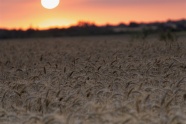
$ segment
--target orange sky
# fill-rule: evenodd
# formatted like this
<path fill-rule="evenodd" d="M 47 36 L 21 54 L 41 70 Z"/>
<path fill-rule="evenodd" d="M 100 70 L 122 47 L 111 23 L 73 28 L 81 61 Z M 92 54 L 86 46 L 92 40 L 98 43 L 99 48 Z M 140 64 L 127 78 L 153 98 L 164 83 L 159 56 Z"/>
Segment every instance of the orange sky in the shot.
<path fill-rule="evenodd" d="M 71 25 L 77 24 L 78 21 L 88 21 L 93 22 L 99 25 L 102 25 L 108 23 L 113 24 L 117 24 L 121 22 L 128 23 L 131 21 L 142 22 L 165 21 L 169 19 L 175 20 L 180 19 L 186 19 L 186 0 L 60 0 L 60 4 L 56 9 L 48 10 L 42 7 L 39 0 L 0 0 L 0 28 L 4 28 L 13 29 L 13 28 L 20 29 L 18 28 L 26 29 L 30 27 L 42 29 L 52 27 L 67 27 Z"/>

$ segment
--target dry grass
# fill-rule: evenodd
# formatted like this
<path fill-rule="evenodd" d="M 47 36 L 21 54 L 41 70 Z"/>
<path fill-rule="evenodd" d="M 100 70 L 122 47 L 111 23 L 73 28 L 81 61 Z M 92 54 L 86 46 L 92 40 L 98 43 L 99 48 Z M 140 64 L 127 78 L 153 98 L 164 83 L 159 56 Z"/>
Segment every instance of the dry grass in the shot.
<path fill-rule="evenodd" d="M 179 38 L 175 41 L 168 42 L 160 41 L 155 37 L 146 38 L 144 42 L 139 39 L 132 38 L 125 36 L 112 36 L 108 37 L 91 37 L 40 39 L 14 40 L 12 41 L 0 42 L 0 120 L 1 124 L 182 124 L 186 123 L 186 45 L 184 37 Z"/>

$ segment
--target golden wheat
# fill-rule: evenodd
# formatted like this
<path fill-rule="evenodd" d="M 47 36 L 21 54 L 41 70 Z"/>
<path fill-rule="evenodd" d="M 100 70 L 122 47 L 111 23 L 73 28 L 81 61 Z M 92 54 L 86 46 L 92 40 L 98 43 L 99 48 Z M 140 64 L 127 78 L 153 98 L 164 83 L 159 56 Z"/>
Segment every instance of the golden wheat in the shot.
<path fill-rule="evenodd" d="M 0 123 L 3 124 L 137 124 L 186 124 L 186 49 L 185 36 L 175 37 L 171 36 L 161 36 L 159 41 L 158 36 L 150 36 L 144 39 L 142 38 L 130 38 L 134 36 L 108 36 L 86 37 L 60 38 L 36 39 L 26 39 L 6 40 L 0 42 Z"/>

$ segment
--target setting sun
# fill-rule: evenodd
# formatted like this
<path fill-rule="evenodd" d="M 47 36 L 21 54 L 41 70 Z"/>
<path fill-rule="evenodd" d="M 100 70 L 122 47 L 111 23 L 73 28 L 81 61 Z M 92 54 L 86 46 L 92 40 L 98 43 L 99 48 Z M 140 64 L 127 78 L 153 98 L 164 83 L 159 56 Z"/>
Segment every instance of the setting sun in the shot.
<path fill-rule="evenodd" d="M 68 27 L 78 23 L 79 21 L 92 22 L 98 25 L 111 24 L 118 24 L 122 22 L 128 24 L 132 21 L 135 22 L 144 22 L 144 23 L 157 21 L 176 20 L 182 19 L 186 18 L 185 10 L 186 2 L 185 0 L 157 0 L 157 3 L 153 0 L 110 0 L 62 0 L 64 1 L 56 0 L 19 0 L 15 1 L 9 0 L 0 0 L 0 28 L 13 29 L 27 29 L 31 27 L 39 29 L 44 29 L 52 27 Z"/>
<path fill-rule="evenodd" d="M 59 4 L 60 0 L 41 0 L 41 3 L 44 8 L 48 9 L 52 9 L 56 8 Z"/>

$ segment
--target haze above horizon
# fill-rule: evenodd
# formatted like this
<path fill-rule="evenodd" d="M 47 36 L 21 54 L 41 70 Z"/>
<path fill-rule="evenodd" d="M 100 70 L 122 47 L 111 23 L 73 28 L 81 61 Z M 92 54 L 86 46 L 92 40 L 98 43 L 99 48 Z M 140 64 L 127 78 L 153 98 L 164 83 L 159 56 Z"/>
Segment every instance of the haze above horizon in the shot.
<path fill-rule="evenodd" d="M 55 27 L 61 28 L 62 27 L 67 27 L 76 24 L 80 21 L 93 22 L 99 25 L 109 24 L 128 23 L 132 21 L 139 22 L 149 22 L 158 21 L 175 20 L 182 19 L 186 18 L 186 0 L 73 0 L 69 1 L 61 0 L 59 5 L 56 9 L 49 10 L 42 7 L 40 0 L 0 0 L 0 28 L 13 29 L 26 29 L 30 27 L 39 29 L 43 29 Z"/>

